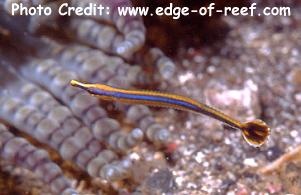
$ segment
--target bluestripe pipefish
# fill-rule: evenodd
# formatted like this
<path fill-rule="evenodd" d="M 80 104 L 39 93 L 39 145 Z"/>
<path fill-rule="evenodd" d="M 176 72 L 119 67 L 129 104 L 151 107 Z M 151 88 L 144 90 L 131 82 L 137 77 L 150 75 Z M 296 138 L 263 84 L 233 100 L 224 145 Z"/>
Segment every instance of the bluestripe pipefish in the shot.
<path fill-rule="evenodd" d="M 252 121 L 243 123 L 235 119 L 212 107 L 201 103 L 197 101 L 190 98 L 179 95 L 174 94 L 164 93 L 153 91 L 133 90 L 129 90 L 117 88 L 102 84 L 86 84 L 73 80 L 69 83 L 73 86 L 81 88 L 85 90 L 91 94 L 96 96 L 103 100 L 114 101 L 131 104 L 141 104 L 151 106 L 164 107 L 171 108 L 198 113 L 204 114 L 227 124 L 236 129 L 240 129 L 245 140 L 251 145 L 257 147 L 261 146 L 265 142 L 269 135 L 270 129 L 265 122 L 259 119 L 256 119 Z"/>

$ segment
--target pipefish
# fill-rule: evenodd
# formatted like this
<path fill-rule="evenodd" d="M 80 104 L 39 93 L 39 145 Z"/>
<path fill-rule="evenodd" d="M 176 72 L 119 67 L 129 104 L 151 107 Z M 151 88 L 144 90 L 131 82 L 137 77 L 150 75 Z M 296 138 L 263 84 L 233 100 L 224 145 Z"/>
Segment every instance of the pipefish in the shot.
<path fill-rule="evenodd" d="M 135 90 L 131 90 L 116 88 L 103 84 L 86 84 L 75 80 L 71 80 L 70 85 L 81 88 L 85 90 L 91 94 L 98 97 L 103 100 L 114 101 L 131 104 L 141 104 L 151 106 L 164 107 L 177 109 L 186 111 L 190 111 L 195 113 L 202 114 L 209 116 L 229 125 L 234 128 L 241 130 L 243 136 L 246 142 L 253 146 L 258 147 L 264 144 L 270 133 L 270 129 L 266 123 L 260 119 L 256 119 L 252 121 L 246 122 L 241 122 L 208 105 L 199 102 L 195 100 L 188 97 L 183 96 L 174 94 L 151 91 Z"/>

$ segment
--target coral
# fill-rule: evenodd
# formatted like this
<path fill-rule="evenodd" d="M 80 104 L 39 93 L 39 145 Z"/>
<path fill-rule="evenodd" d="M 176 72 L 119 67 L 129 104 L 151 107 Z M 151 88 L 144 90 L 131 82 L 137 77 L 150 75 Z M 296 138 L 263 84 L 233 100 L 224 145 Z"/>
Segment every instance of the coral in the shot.
<path fill-rule="evenodd" d="M 9 88 L 2 94 L 1 101 L 1 118 L 41 142 L 48 145 L 59 152 L 63 159 L 75 162 L 76 165 L 85 170 L 92 176 L 98 176 L 102 175 L 105 179 L 110 179 L 107 172 L 108 170 L 101 169 L 104 164 L 98 162 L 112 162 L 117 159 L 117 155 L 114 151 L 105 149 L 100 143 L 106 140 L 112 143 L 107 143 L 112 149 L 119 150 L 124 150 L 136 144 L 136 140 L 142 139 L 142 133 L 136 130 L 131 134 L 128 137 L 118 132 L 119 128 L 118 122 L 113 119 L 109 119 L 102 115 L 102 118 L 95 119 L 96 124 L 93 132 L 85 126 L 77 118 L 73 116 L 68 107 L 61 105 L 49 94 L 32 84 L 20 79 L 19 83 L 17 77 L 3 69 L 1 73 L 6 74 L 5 79 L 14 80 L 14 85 Z M 116 173 L 110 173 L 111 176 Z M 110 141 L 113 139 L 115 142 Z M 127 142 L 129 139 L 131 142 Z M 94 111 L 93 113 L 98 113 Z"/>
<path fill-rule="evenodd" d="M 73 194 L 77 191 L 71 187 L 71 182 L 64 176 L 62 171 L 49 157 L 46 151 L 39 149 L 34 146 L 24 138 L 17 137 L 10 132 L 3 124 L 0 124 L 0 143 L 1 159 L 12 162 L 19 166 L 27 169 L 33 172 L 42 180 L 49 185 L 51 189 L 54 193 L 61 194 Z"/>
<path fill-rule="evenodd" d="M 61 177 L 57 176 L 60 169 L 46 154 L 54 150 L 61 160 L 72 164 L 67 166 L 88 174 L 92 180 L 97 178 L 103 181 L 113 182 L 131 178 L 134 170 L 133 165 L 135 159 L 131 158 L 129 154 L 131 150 L 145 139 L 161 147 L 168 140 L 169 134 L 168 130 L 156 122 L 148 108 L 143 108 L 147 111 L 136 127 L 136 120 L 127 120 L 128 127 L 124 128 L 121 121 L 114 119 L 105 105 L 94 98 L 83 94 L 80 90 L 70 87 L 69 83 L 71 79 L 78 79 L 93 82 L 101 82 L 116 86 L 128 87 L 147 84 L 152 76 L 148 73 L 143 71 L 144 67 L 130 64 L 124 59 L 136 60 L 137 64 L 145 60 L 151 60 L 146 64 L 153 69 L 159 69 L 162 74 L 162 78 L 168 78 L 173 74 L 175 65 L 160 50 L 146 48 L 139 54 L 138 50 L 144 47 L 145 31 L 141 17 L 126 18 L 117 16 L 115 6 L 131 6 L 129 1 L 112 2 L 108 1 L 94 1 L 106 5 L 113 9 L 112 14 L 106 16 L 86 18 L 72 17 L 68 18 L 67 25 L 59 34 L 68 42 L 58 40 L 54 37 L 36 36 L 44 29 L 52 28 L 57 31 L 56 26 L 60 25 L 60 16 L 56 15 L 47 18 L 32 16 L 28 24 L 24 17 L 20 17 L 19 25 L 13 25 L 15 19 L 4 12 L 2 13 L 1 26 L 6 31 L 1 31 L 3 44 L 1 58 L 3 60 L 0 66 L 1 82 L 0 97 L 0 119 L 11 127 L 17 129 L 17 135 L 22 134 L 25 138 L 19 138 L 11 134 L 17 140 L 22 139 L 22 143 L 28 139 L 46 147 L 38 150 L 43 152 L 41 156 L 53 164 L 46 167 L 55 173 L 55 178 L 43 178 L 45 183 L 49 183 L 54 194 L 60 194 L 64 189 L 68 190 L 68 186 L 56 186 L 57 179 L 64 178 L 64 174 L 60 173 Z M 41 4 L 50 6 L 54 8 L 66 1 L 58 2 L 38 1 L 18 1 L 29 7 Z M 23 167 L 40 174 L 39 169 L 29 167 L 13 156 L 7 157 L 6 153 L 2 153 L 4 159 Z M 20 149 L 23 145 L 4 144 L 8 138 L 4 136 L 4 141 L 1 146 L 6 151 Z M 121 110 L 130 110 L 130 116 L 139 114 L 140 110 L 130 106 Z M 10 4 L 16 1 L 4 1 L 2 7 L 10 13 Z M 75 6 L 87 6 L 89 5 L 79 1 L 69 1 Z M 15 41 L 10 37 L 18 37 L 18 49 L 14 48 Z M 27 37 L 17 36 L 21 31 L 29 32 Z M 21 49 L 20 59 L 14 58 Z M 31 159 L 30 155 L 21 159 Z M 47 161 L 43 159 L 42 168 Z M 106 189 L 98 189 L 95 191 L 101 191 Z M 131 188 L 126 185 L 124 189 Z M 116 191 L 120 190 L 115 187 Z M 153 54 L 155 50 L 157 54 Z"/>

